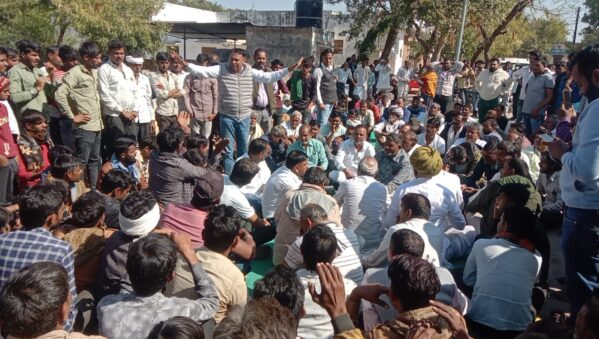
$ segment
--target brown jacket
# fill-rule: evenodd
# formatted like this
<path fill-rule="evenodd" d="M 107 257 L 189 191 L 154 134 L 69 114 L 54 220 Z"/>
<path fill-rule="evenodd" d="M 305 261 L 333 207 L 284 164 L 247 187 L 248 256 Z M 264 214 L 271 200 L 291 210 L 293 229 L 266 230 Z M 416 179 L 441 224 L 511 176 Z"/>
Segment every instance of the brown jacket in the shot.
<path fill-rule="evenodd" d="M 362 333 L 359 329 L 355 329 L 347 330 L 335 335 L 335 339 L 348 339 L 371 338 L 376 339 L 380 338 L 391 339 L 405 339 L 410 328 L 418 321 L 427 321 L 432 323 L 432 327 L 436 329 L 437 333 L 430 338 L 433 339 L 448 339 L 453 337 L 452 331 L 446 321 L 433 311 L 432 307 L 427 307 L 401 313 L 398 318 L 390 322 L 376 326 L 370 331 L 366 333 Z"/>
<path fill-rule="evenodd" d="M 185 110 L 191 114 L 193 118 L 204 122 L 210 114 L 216 114 L 218 111 L 218 80 L 213 78 L 199 78 L 189 74 L 184 81 L 184 89 L 186 93 L 184 96 L 185 106 Z"/>

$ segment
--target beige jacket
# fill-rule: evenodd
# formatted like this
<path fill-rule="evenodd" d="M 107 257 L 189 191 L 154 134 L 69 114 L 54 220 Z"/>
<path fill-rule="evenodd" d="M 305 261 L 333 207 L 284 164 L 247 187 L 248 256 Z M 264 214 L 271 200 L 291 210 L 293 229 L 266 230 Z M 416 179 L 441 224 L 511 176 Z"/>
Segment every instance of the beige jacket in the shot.
<path fill-rule="evenodd" d="M 102 336 L 88 336 L 81 333 L 69 333 L 63 330 L 55 330 L 35 338 L 38 339 L 107 339 Z M 20 338 L 12 336 L 8 335 L 7 339 L 18 339 Z"/>

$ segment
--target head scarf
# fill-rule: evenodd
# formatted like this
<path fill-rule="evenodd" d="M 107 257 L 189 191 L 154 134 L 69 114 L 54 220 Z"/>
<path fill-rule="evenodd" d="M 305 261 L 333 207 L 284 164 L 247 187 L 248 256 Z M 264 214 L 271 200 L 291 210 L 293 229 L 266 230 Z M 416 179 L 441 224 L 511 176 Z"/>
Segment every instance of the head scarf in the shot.
<path fill-rule="evenodd" d="M 129 55 L 127 56 L 126 57 L 126 62 L 131 64 L 142 65 L 143 65 L 144 59 L 141 57 L 139 57 L 137 58 L 130 55 Z"/>
<path fill-rule="evenodd" d="M 126 217 L 119 213 L 119 221 L 121 230 L 127 235 L 135 238 L 142 237 L 146 236 L 155 229 L 160 219 L 160 210 L 158 204 L 155 204 L 153 208 L 141 217 L 137 219 L 130 219 Z"/>
<path fill-rule="evenodd" d="M 424 177 L 432 177 L 440 173 L 443 165 L 443 161 L 441 156 L 439 152 L 432 148 L 427 146 L 423 146 L 416 149 L 410 158 L 411 164 L 416 172 L 417 176 Z"/>

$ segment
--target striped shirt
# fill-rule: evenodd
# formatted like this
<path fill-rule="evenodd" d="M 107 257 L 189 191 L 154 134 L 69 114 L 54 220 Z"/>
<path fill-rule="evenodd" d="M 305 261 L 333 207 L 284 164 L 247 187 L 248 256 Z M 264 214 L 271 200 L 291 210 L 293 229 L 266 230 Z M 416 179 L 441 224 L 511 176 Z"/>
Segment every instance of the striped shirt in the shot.
<path fill-rule="evenodd" d="M 68 275 L 70 292 L 74 301 L 76 297 L 76 292 L 74 270 L 74 256 L 72 248 L 68 243 L 53 236 L 46 228 L 39 227 L 28 231 L 15 231 L 0 236 L 0 288 L 2 288 L 12 274 L 23 268 L 27 267 L 34 263 L 48 261 L 59 263 L 66 269 Z M 69 317 L 65 325 L 65 329 L 71 331 L 76 314 L 75 302 L 73 303 Z"/>
<path fill-rule="evenodd" d="M 358 255 L 359 251 L 359 244 L 358 239 L 354 232 L 339 226 L 334 223 L 330 223 L 326 225 L 333 231 L 338 242 L 339 250 L 338 256 L 333 260 L 332 264 L 340 270 L 344 277 L 351 280 L 359 285 L 363 278 L 363 271 L 361 262 Z M 299 269 L 304 267 L 303 258 L 300 248 L 304 237 L 299 236 L 294 242 L 289 249 L 285 258 L 285 263 L 293 269 Z"/>

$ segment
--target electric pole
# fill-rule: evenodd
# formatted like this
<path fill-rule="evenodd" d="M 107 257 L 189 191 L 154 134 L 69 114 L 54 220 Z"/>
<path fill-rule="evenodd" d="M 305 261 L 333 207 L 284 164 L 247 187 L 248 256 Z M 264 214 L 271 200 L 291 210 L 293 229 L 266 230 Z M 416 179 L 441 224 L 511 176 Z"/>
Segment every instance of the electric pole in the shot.
<path fill-rule="evenodd" d="M 466 20 L 467 10 L 468 0 L 464 0 L 462 15 L 461 21 L 461 25 L 458 37 L 457 46 L 456 50 L 455 61 L 460 61 L 462 43 L 463 39 L 464 29 Z"/>

